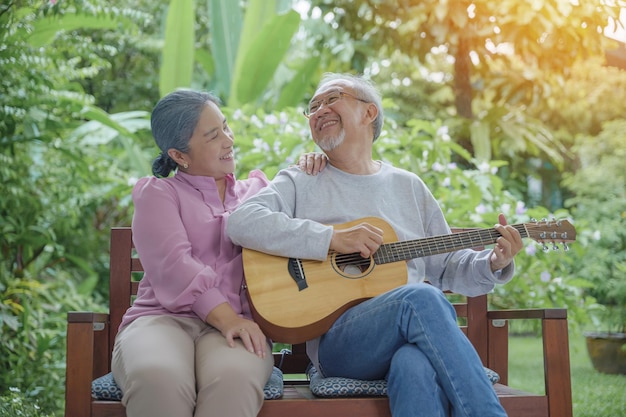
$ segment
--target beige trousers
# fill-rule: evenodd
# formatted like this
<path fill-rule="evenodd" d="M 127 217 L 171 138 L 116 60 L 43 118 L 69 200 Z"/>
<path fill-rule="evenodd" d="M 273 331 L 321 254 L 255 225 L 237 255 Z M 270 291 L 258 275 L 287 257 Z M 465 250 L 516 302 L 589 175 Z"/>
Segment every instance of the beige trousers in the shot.
<path fill-rule="evenodd" d="M 128 417 L 256 417 L 263 403 L 263 388 L 271 374 L 273 363 L 271 354 L 262 359 L 247 351 L 238 338 L 236 348 L 229 347 L 221 333 L 199 319 L 174 317 L 164 315 L 139 318 L 123 329 L 117 336 L 112 359 L 112 370 L 114 378 L 124 393 L 122 401 Z"/>

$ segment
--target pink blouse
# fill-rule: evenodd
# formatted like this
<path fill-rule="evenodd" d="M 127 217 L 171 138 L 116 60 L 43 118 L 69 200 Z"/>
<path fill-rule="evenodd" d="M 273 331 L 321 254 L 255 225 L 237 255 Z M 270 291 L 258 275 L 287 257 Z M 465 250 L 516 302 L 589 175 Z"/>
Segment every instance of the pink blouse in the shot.
<path fill-rule="evenodd" d="M 179 171 L 172 177 L 164 178 L 148 177 L 140 179 L 134 187 L 132 194 L 135 209 L 132 225 L 134 243 L 145 271 L 144 276 L 140 283 L 136 300 L 123 317 L 120 329 L 141 316 L 168 314 L 185 317 L 197 317 L 204 320 L 211 310 L 221 303 L 228 302 L 238 315 L 251 318 L 249 302 L 241 290 L 243 282 L 243 268 L 240 247 L 233 244 L 225 233 L 226 223 L 231 212 L 249 197 L 255 194 L 269 183 L 263 171 L 255 170 L 250 173 L 248 180 L 236 180 L 233 174 L 227 177 L 227 186 L 224 203 L 220 200 L 214 179 L 210 177 L 192 176 Z"/>

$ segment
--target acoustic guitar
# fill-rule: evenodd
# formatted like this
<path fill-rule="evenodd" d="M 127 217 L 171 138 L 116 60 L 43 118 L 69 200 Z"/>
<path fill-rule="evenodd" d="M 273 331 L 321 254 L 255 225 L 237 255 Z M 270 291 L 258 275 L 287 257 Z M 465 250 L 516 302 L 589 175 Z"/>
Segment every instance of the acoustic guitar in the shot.
<path fill-rule="evenodd" d="M 368 217 L 334 226 L 335 229 L 344 229 L 366 222 L 383 230 L 383 243 L 371 257 L 363 258 L 358 253 L 344 254 L 331 251 L 325 261 L 281 257 L 243 248 L 243 260 L 249 298 L 254 318 L 266 335 L 276 341 L 288 343 L 300 343 L 322 335 L 345 310 L 363 301 L 407 283 L 407 260 L 469 248 L 483 247 L 495 243 L 500 234 L 494 228 L 484 229 L 467 229 L 461 232 L 406 241 L 398 241 L 395 231 L 385 220 L 374 217 Z M 522 238 L 530 238 L 541 243 L 547 250 L 547 242 L 553 243 L 555 250 L 557 243 L 562 243 L 567 250 L 567 243 L 575 241 L 576 231 L 567 220 L 555 220 L 512 225 L 520 232 Z"/>

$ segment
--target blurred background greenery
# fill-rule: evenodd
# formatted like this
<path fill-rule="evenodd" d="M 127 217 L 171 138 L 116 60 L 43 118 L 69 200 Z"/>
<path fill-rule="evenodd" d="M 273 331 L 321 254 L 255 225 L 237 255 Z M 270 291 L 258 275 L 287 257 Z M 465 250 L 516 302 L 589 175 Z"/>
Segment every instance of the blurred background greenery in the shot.
<path fill-rule="evenodd" d="M 570 219 L 577 228 L 577 240 L 569 249 L 545 252 L 532 241 L 518 258 L 519 276 L 490 295 L 493 308 L 568 307 L 573 332 L 593 328 L 623 332 L 626 300 L 626 185 L 623 163 L 626 157 L 626 70 L 607 64 L 606 54 L 623 51 L 625 45 L 605 36 L 605 27 L 614 28 L 625 2 L 550 0 L 485 0 L 442 2 L 438 0 L 248 0 L 227 2 L 215 0 L 5 0 L 0 7 L 0 324 L 0 396 L 9 404 L 39 404 L 25 415 L 62 415 L 65 356 L 65 312 L 72 310 L 106 311 L 108 287 L 108 242 L 110 226 L 129 225 L 133 211 L 129 195 L 136 178 L 150 174 L 150 163 L 157 153 L 149 132 L 149 114 L 159 97 L 176 88 L 210 89 L 221 97 L 236 137 L 239 178 L 260 167 L 271 177 L 313 146 L 301 111 L 325 71 L 362 73 L 376 81 L 385 98 L 386 125 L 375 147 L 376 157 L 418 173 L 432 189 L 453 226 L 490 227 L 502 211 L 515 223 L 545 218 Z M 512 329 L 518 332 L 535 332 L 534 328 Z"/>

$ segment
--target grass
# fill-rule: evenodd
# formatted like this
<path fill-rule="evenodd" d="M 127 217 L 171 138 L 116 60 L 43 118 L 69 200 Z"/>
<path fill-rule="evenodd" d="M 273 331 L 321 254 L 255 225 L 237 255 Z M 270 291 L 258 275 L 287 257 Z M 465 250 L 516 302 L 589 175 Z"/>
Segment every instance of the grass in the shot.
<path fill-rule="evenodd" d="M 570 354 L 572 385 L 573 411 L 574 417 L 626 417 L 626 375 L 610 375 L 600 373 L 594 370 L 587 354 L 584 337 L 579 334 L 570 334 Z M 526 336 L 513 336 L 510 341 L 509 366 L 509 386 L 540 394 L 544 392 L 542 351 L 541 338 Z"/>

